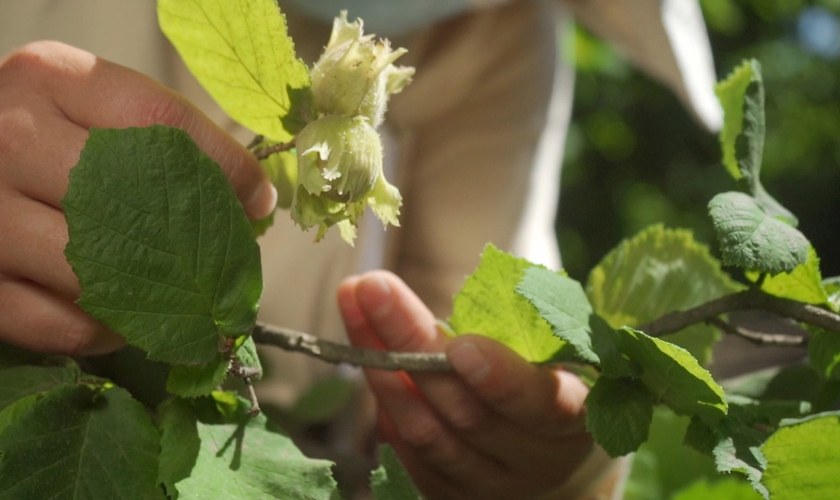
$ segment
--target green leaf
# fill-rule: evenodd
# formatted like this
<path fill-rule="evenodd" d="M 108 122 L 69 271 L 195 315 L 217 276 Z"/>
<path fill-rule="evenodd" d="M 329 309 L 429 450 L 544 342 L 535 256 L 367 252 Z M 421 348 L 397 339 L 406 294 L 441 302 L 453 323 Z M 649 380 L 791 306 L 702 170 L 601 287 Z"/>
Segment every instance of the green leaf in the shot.
<path fill-rule="evenodd" d="M 822 278 L 819 266 L 819 259 L 813 247 L 809 245 L 807 260 L 791 271 L 772 276 L 766 277 L 762 283 L 761 290 L 775 296 L 815 305 L 829 305 L 828 298 L 822 284 Z M 754 282 L 759 278 L 760 273 L 753 271 L 748 271 L 747 278 Z"/>
<path fill-rule="evenodd" d="M 180 498 L 223 498 L 229 500 L 251 500 L 285 498 L 304 500 L 329 500 L 336 487 L 330 471 L 331 462 L 306 458 L 287 436 L 268 429 L 265 416 L 249 417 L 246 412 L 247 402 L 241 401 L 236 412 L 226 416 L 214 409 L 212 399 L 204 398 L 192 405 L 186 400 L 176 400 L 162 407 L 162 440 L 161 462 L 183 464 L 173 472 L 163 470 L 160 478 L 170 495 L 176 489 Z M 200 445 L 196 449 L 196 435 Z M 184 477 L 189 468 L 189 476 Z"/>
<path fill-rule="evenodd" d="M 726 478 L 711 483 L 704 479 L 697 481 L 674 496 L 672 500 L 760 500 L 761 496 L 746 483 L 742 481 L 732 478 Z"/>
<path fill-rule="evenodd" d="M 716 195 L 709 203 L 709 209 L 718 237 L 724 264 L 739 266 L 747 269 L 774 275 L 784 272 L 790 272 L 807 261 L 810 243 L 798 230 L 779 220 L 768 215 L 756 201 L 746 194 L 735 192 L 727 192 Z"/>
<path fill-rule="evenodd" d="M 71 170 L 68 193 L 62 201 L 69 228 L 70 241 L 64 252 L 80 280 L 82 295 L 78 302 L 83 309 L 126 338 L 129 343 L 146 350 L 150 359 L 182 364 L 201 364 L 212 360 L 226 337 L 248 334 L 254 325 L 262 286 L 260 254 L 244 211 L 218 165 L 201 152 L 183 130 L 161 126 L 112 130 L 93 129 L 77 166 Z"/>
<path fill-rule="evenodd" d="M 392 448 L 387 445 L 380 445 L 378 449 L 378 455 L 381 465 L 371 473 L 370 483 L 373 494 L 375 500 L 423 500 L 424 498 L 414 484 L 412 479 L 398 459 Z"/>
<path fill-rule="evenodd" d="M 518 294 L 515 289 L 522 278 L 526 268 L 534 266 L 524 259 L 514 257 L 488 244 L 483 251 L 480 264 L 476 271 L 468 277 L 453 301 L 453 313 L 448 321 L 457 335 L 472 333 L 487 336 L 503 343 L 532 363 L 548 360 L 564 346 L 564 342 L 554 335 L 551 328 L 526 298 Z"/>
<path fill-rule="evenodd" d="M 657 401 L 665 404 L 679 414 L 688 415 L 697 415 L 706 421 L 715 422 L 726 416 L 727 406 L 722 388 L 714 381 L 709 372 L 700 366 L 695 358 L 684 349 L 657 338 L 651 337 L 642 332 L 625 327 L 619 330 L 619 350 L 642 369 L 639 377 L 644 384 L 656 397 Z"/>
<path fill-rule="evenodd" d="M 254 381 L 259 381 L 262 377 L 262 366 L 258 354 L 256 345 L 252 336 L 238 338 L 234 353 L 243 367 L 252 368 L 257 370 L 259 372 L 249 378 Z"/>
<path fill-rule="evenodd" d="M 528 299 L 550 325 L 555 335 L 573 346 L 578 357 L 587 362 L 600 363 L 600 358 L 593 350 L 591 333 L 589 324 L 592 308 L 579 282 L 541 267 L 532 267 L 525 270 L 524 276 L 515 289 L 517 293 Z"/>
<path fill-rule="evenodd" d="M 730 293 L 735 292 L 743 288 L 721 270 L 719 262 L 711 256 L 707 247 L 695 241 L 690 231 L 666 229 L 661 225 L 654 225 L 624 241 L 607 255 L 589 274 L 586 290 L 595 312 L 605 318 L 614 329 L 623 326 L 635 327 L 658 318 L 670 312 L 688 309 Z M 710 360 L 712 344 L 720 338 L 717 330 L 707 325 L 695 325 L 663 339 L 688 349 L 704 365 Z"/>
<path fill-rule="evenodd" d="M 696 418 L 692 420 L 686 435 L 686 442 L 699 450 L 713 454 L 718 472 L 726 473 L 736 471 L 745 474 L 756 491 L 767 497 L 767 489 L 759 482 L 768 463 L 760 448 L 765 441 L 774 431 L 782 419 L 793 416 L 800 416 L 810 411 L 810 404 L 798 401 L 757 401 L 748 398 L 729 396 L 730 410 L 727 418 L 716 424 L 711 425 Z"/>
<path fill-rule="evenodd" d="M 260 162 L 278 193 L 277 203 L 277 207 L 281 209 L 287 210 L 291 208 L 298 177 L 298 169 L 296 153 L 293 149 L 271 155 Z M 265 145 L 270 146 L 273 142 L 266 142 Z"/>
<path fill-rule="evenodd" d="M 817 328 L 810 329 L 810 337 L 808 347 L 810 364 L 824 379 L 840 379 L 840 333 L 825 330 Z"/>
<path fill-rule="evenodd" d="M 761 482 L 768 488 L 772 499 L 799 500 L 832 500 L 837 498 L 838 484 L 838 472 L 840 465 L 840 416 L 835 412 L 817 415 L 807 419 L 794 422 L 788 422 L 768 439 L 762 448 L 767 460 L 767 469 Z"/>
<path fill-rule="evenodd" d="M 720 134 L 720 138 L 723 155 L 723 163 L 727 170 L 745 191 L 753 196 L 763 209 L 772 217 L 780 217 L 793 226 L 797 225 L 796 217 L 765 191 L 760 181 L 760 171 L 762 162 L 765 136 L 765 117 L 764 106 L 765 96 L 760 65 L 755 59 L 750 59 L 734 70 L 727 79 L 719 83 L 715 89 L 724 111 L 724 124 Z"/>
<path fill-rule="evenodd" d="M 296 401 L 290 412 L 290 416 L 297 420 L 309 423 L 317 422 L 324 423 L 331 421 L 352 402 L 353 398 L 358 395 L 359 386 L 356 382 L 337 375 L 316 382 L 311 388 Z"/>
<path fill-rule="evenodd" d="M 840 276 L 836 277 L 827 278 L 822 282 L 823 288 L 828 297 L 828 304 L 834 312 L 840 312 Z"/>
<path fill-rule="evenodd" d="M 83 385 L 62 385 L 51 390 L 30 407 L 26 415 L 9 425 L 0 437 L 0 499 L 49 498 L 64 498 L 96 500 L 110 498 L 151 500 L 165 498 L 156 485 L 159 445 L 159 436 L 144 408 L 125 391 L 119 388 L 100 390 Z"/>
<path fill-rule="evenodd" d="M 640 381 L 630 378 L 614 378 L 600 377 L 586 398 L 586 426 L 596 442 L 612 457 L 617 457 L 636 451 L 642 443 L 646 442 L 653 415 L 654 397 Z"/>
<path fill-rule="evenodd" d="M 21 366 L 0 371 L 0 411 L 19 400 L 38 393 L 45 392 L 55 387 L 76 382 L 80 374 L 80 370 L 76 364 L 68 359 L 72 364 L 65 366 Z"/>
<path fill-rule="evenodd" d="M 650 427 L 649 438 L 633 456 L 630 472 L 624 494 L 624 500 L 670 500 L 673 494 L 700 478 L 714 479 L 718 477 L 711 457 L 683 444 L 683 437 L 689 424 L 689 418 L 676 415 L 666 407 L 659 406 L 654 408 L 653 421 Z"/>
<path fill-rule="evenodd" d="M 287 34 L 285 18 L 279 11 L 275 0 L 242 0 L 234 2 L 220 2 L 213 0 L 158 0 L 158 18 L 162 30 L 176 48 L 189 69 L 225 111 L 238 122 L 257 133 L 275 141 L 287 142 L 300 130 L 312 114 L 309 70 L 296 56 L 293 42 Z"/>
<path fill-rule="evenodd" d="M 230 359 L 222 353 L 218 353 L 211 361 L 203 365 L 175 365 L 170 369 L 166 386 L 168 392 L 183 397 L 195 397 L 207 395 L 218 388 L 226 379 L 230 365 Z"/>

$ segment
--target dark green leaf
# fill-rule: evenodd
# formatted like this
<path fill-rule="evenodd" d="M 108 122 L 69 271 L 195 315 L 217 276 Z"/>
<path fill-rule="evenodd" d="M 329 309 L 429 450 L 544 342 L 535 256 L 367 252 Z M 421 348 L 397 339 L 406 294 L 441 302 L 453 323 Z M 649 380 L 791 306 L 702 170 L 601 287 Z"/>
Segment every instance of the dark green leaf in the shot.
<path fill-rule="evenodd" d="M 173 470 L 162 470 L 160 479 L 171 496 L 173 489 L 177 489 L 180 498 L 243 500 L 278 499 L 313 500 L 329 500 L 335 490 L 335 483 L 331 475 L 331 462 L 306 458 L 285 435 L 269 430 L 265 416 L 249 417 L 246 412 L 248 402 L 240 401 L 235 412 L 224 415 L 215 408 L 218 404 L 208 397 L 191 404 L 186 400 L 176 400 L 162 407 L 162 426 L 163 433 L 161 462 L 165 464 L 184 464 Z M 196 449 L 196 435 L 200 444 Z"/>
<path fill-rule="evenodd" d="M 21 366 L 0 371 L 0 410 L 27 396 L 47 391 L 57 386 L 75 382 L 81 374 L 78 366 L 68 358 L 69 364 L 65 366 Z"/>
<path fill-rule="evenodd" d="M 810 340 L 808 345 L 810 364 L 824 379 L 840 379 L 840 333 L 815 328 L 811 330 Z"/>
<path fill-rule="evenodd" d="M 316 382 L 307 392 L 296 401 L 290 412 L 290 416 L 297 420 L 305 422 L 328 422 L 333 419 L 350 404 L 354 397 L 358 395 L 359 387 L 358 383 L 340 376 L 334 376 Z"/>
<path fill-rule="evenodd" d="M 586 290 L 595 312 L 605 318 L 614 329 L 623 326 L 635 327 L 658 318 L 670 312 L 691 308 L 743 288 L 721 271 L 719 262 L 711 256 L 707 247 L 696 242 L 690 231 L 667 229 L 660 225 L 655 225 L 624 241 L 607 255 L 589 274 Z M 719 336 L 717 329 L 700 323 L 663 339 L 684 347 L 705 365 L 710 359 L 712 346 Z"/>
<path fill-rule="evenodd" d="M 646 442 L 653 414 L 654 397 L 640 381 L 630 378 L 616 378 L 600 377 L 586 398 L 586 426 L 596 442 L 612 457 L 617 457 L 636 451 L 642 443 Z"/>
<path fill-rule="evenodd" d="M 170 369 L 166 386 L 168 392 L 183 397 L 195 397 L 207 395 L 218 388 L 226 379 L 230 365 L 230 359 L 222 353 L 218 353 L 211 361 L 203 365 L 175 365 Z"/>
<path fill-rule="evenodd" d="M 718 237 L 724 264 L 738 266 L 743 268 L 775 275 L 784 272 L 790 272 L 807 261 L 810 243 L 799 231 L 778 219 L 769 216 L 755 200 L 746 194 L 735 192 L 717 194 L 709 203 L 709 209 Z"/>
<path fill-rule="evenodd" d="M 532 363 L 548 360 L 564 346 L 564 342 L 554 335 L 550 326 L 526 298 L 516 293 L 515 288 L 522 278 L 526 268 L 534 266 L 524 259 L 516 258 L 488 244 L 483 251 L 478 269 L 468 277 L 453 301 L 453 313 L 448 321 L 457 335 L 471 333 L 483 335 L 503 343 Z"/>
<path fill-rule="evenodd" d="M 387 445 L 382 445 L 377 449 L 380 462 L 380 466 L 371 473 L 371 487 L 375 500 L 423 500 L 424 498 L 415 486 L 411 477 L 399 461 L 392 448 Z"/>
<path fill-rule="evenodd" d="M 92 130 L 78 165 L 71 171 L 68 193 L 62 201 L 69 228 L 70 240 L 65 253 L 80 281 L 82 292 L 79 304 L 92 315 L 126 338 L 129 343 L 147 351 L 150 359 L 183 364 L 199 364 L 211 361 L 226 337 L 248 334 L 254 323 L 262 285 L 259 250 L 244 211 L 218 165 L 201 152 L 183 130 L 154 125 L 145 129 Z"/>
<path fill-rule="evenodd" d="M 127 392 L 119 388 L 99 389 L 83 385 L 62 385 L 51 390 L 30 407 L 26 415 L 9 425 L 0 437 L 0 499 L 16 500 L 31 498 L 48 498 L 82 500 L 119 499 L 161 500 L 165 497 L 156 485 L 159 447 L 159 436 L 142 405 L 133 400 Z"/>

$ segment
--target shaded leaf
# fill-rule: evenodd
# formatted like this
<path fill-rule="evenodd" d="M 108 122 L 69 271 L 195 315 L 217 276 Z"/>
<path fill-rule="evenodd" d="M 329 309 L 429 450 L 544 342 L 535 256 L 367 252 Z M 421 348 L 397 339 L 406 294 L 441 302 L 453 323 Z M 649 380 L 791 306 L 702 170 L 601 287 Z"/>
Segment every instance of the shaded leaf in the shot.
<path fill-rule="evenodd" d="M 251 336 L 238 338 L 234 353 L 243 367 L 252 368 L 258 370 L 257 374 L 250 376 L 252 380 L 257 381 L 262 378 L 262 366 L 258 354 L 256 344 Z"/>
<path fill-rule="evenodd" d="M 615 328 L 626 326 L 634 327 L 658 318 L 670 312 L 687 309 L 739 290 L 743 288 L 721 270 L 719 262 L 711 256 L 707 247 L 696 242 L 688 230 L 665 229 L 662 225 L 654 225 L 624 241 L 614 249 L 591 271 L 587 282 L 586 291 L 596 313 L 602 316 Z M 710 360 L 712 344 L 720 338 L 717 329 L 700 323 L 663 338 L 687 349 L 704 364 Z"/>
<path fill-rule="evenodd" d="M 51 390 L 31 406 L 25 416 L 10 424 L 0 437 L 0 499 L 17 500 L 27 498 L 64 498 L 96 500 L 110 498 L 151 500 L 165 498 L 156 485 L 158 463 L 159 437 L 144 408 L 120 387 L 101 390 L 83 385 L 62 385 Z"/>
<path fill-rule="evenodd" d="M 184 397 L 195 397 L 207 395 L 218 388 L 226 379 L 230 365 L 230 359 L 222 353 L 218 353 L 212 360 L 203 365 L 175 365 L 170 369 L 166 385 L 166 390 L 173 394 Z"/>
<path fill-rule="evenodd" d="M 21 366 L 0 371 L 0 411 L 18 400 L 34 394 L 45 392 L 57 386 L 75 382 L 81 373 L 77 365 L 67 357 L 69 362 L 68 366 Z"/>
<path fill-rule="evenodd" d="M 453 313 L 448 321 L 457 335 L 472 333 L 486 336 L 503 343 L 532 363 L 548 360 L 563 347 L 564 342 L 554 335 L 551 328 L 526 298 L 516 293 L 515 288 L 522 278 L 526 268 L 534 266 L 524 259 L 517 258 L 499 250 L 492 245 L 487 245 L 482 253 L 479 267 L 466 280 L 463 286 L 453 300 Z"/>
<path fill-rule="evenodd" d="M 673 497 L 673 500 L 707 500 L 711 499 L 718 500 L 760 500 L 762 497 L 748 484 L 733 478 L 724 478 L 711 483 L 704 479 L 695 483 L 681 491 Z"/>
<path fill-rule="evenodd" d="M 810 243 L 799 231 L 778 219 L 769 216 L 755 200 L 746 194 L 735 192 L 727 192 L 716 195 L 709 203 L 709 209 L 718 237 L 724 264 L 738 266 L 743 268 L 775 275 L 784 272 L 790 272 L 807 261 Z"/>
<path fill-rule="evenodd" d="M 810 337 L 808 347 L 810 364 L 817 372 L 822 377 L 826 379 L 840 379 L 840 333 L 825 330 L 813 327 L 810 331 Z"/>
<path fill-rule="evenodd" d="M 188 465 L 183 465 L 173 471 L 163 470 L 160 478 L 170 494 L 173 488 L 177 490 L 179 498 L 223 498 L 231 500 L 249 500 L 287 498 L 303 500 L 330 500 L 335 490 L 335 483 L 330 472 L 331 463 L 323 460 L 308 459 L 298 450 L 287 436 L 268 429 L 265 416 L 250 417 L 246 414 L 248 403 L 240 400 L 235 409 L 226 415 L 218 410 L 219 403 L 210 398 L 202 398 L 191 404 L 186 400 L 176 399 L 162 408 L 163 435 L 161 457 L 161 463 L 191 464 L 189 476 L 185 477 Z M 196 435 L 200 445 L 196 449 Z"/>
<path fill-rule="evenodd" d="M 770 493 L 770 497 L 788 500 L 829 500 L 837 498 L 837 480 L 840 469 L 840 417 L 837 412 L 814 415 L 806 419 L 783 422 L 783 426 L 767 440 L 762 449 L 767 460 L 767 467 L 762 482 Z"/>
<path fill-rule="evenodd" d="M 624 492 L 624 500 L 670 500 L 673 494 L 700 478 L 714 479 L 718 477 L 711 457 L 683 444 L 683 438 L 690 419 L 676 415 L 666 407 L 659 406 L 654 408 L 653 419 L 649 433 L 649 438 L 633 456 L 630 472 Z"/>
<path fill-rule="evenodd" d="M 244 211 L 219 166 L 197 148 L 190 137 L 182 130 L 158 125 L 142 129 L 106 130 L 92 129 L 78 165 L 71 170 L 68 192 L 62 201 L 71 237 L 64 253 L 80 280 L 82 295 L 78 302 L 84 310 L 127 338 L 128 343 L 146 350 L 150 359 L 182 364 L 205 363 L 213 359 L 225 337 L 248 334 L 254 324 L 262 286 L 260 254 Z"/>
<path fill-rule="evenodd" d="M 648 434 L 653 415 L 654 397 L 640 381 L 630 378 L 614 378 L 600 377 L 586 398 L 586 427 L 598 444 L 612 457 L 617 457 L 636 451 L 648 438 Z"/>
<path fill-rule="evenodd" d="M 371 473 L 370 483 L 375 500 L 424 500 L 423 496 L 417 489 L 411 477 L 400 462 L 392 448 L 387 445 L 380 445 L 378 449 L 378 455 L 381 465 Z"/>
<path fill-rule="evenodd" d="M 293 41 L 287 34 L 285 18 L 279 11 L 276 0 L 242 0 L 234 2 L 220 2 L 213 0 L 158 0 L 158 18 L 162 30 L 176 48 L 190 70 L 208 92 L 231 117 L 256 133 L 276 141 L 288 142 L 303 126 L 311 114 L 311 97 L 309 72 L 305 64 L 296 57 Z"/>

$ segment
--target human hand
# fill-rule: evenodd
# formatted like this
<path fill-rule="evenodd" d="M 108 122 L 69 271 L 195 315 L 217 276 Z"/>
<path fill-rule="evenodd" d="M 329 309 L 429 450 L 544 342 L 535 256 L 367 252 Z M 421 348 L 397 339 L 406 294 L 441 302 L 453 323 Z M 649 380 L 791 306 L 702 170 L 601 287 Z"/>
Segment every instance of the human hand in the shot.
<path fill-rule="evenodd" d="M 403 282 L 391 273 L 377 271 L 346 279 L 339 288 L 338 301 L 351 342 L 360 347 L 417 352 L 445 352 L 455 370 L 454 374 L 416 372 L 411 374 L 367 369 L 366 376 L 378 403 L 378 427 L 380 438 L 391 444 L 421 490 L 432 499 L 476 499 L 575 498 L 602 475 L 609 462 L 585 431 L 583 405 L 588 389 L 576 376 L 568 372 L 531 365 L 504 345 L 485 337 L 466 335 L 450 340 L 437 328 L 434 316 Z M 587 461 L 586 471 L 580 468 Z"/>
<path fill-rule="evenodd" d="M 142 74 L 98 58 L 87 52 L 56 42 L 35 42 L 5 56 L 0 62 L 0 228 L 0 340 L 38 351 L 74 355 L 105 353 L 118 348 L 124 340 L 87 315 L 74 302 L 80 295 L 79 283 L 62 253 L 69 237 L 60 202 L 67 190 L 70 168 L 76 164 L 91 127 L 116 128 L 161 124 L 184 128 L 207 154 L 220 164 L 251 219 L 267 216 L 274 207 L 276 193 L 253 155 L 214 124 L 183 97 Z"/>

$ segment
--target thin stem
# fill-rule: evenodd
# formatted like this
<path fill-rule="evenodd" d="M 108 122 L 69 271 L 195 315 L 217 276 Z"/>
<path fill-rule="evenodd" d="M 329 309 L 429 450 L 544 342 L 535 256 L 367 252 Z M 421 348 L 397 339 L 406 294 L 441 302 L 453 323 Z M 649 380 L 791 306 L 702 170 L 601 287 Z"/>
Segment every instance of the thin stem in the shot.
<path fill-rule="evenodd" d="M 253 150 L 253 153 L 259 161 L 269 157 L 273 154 L 289 150 L 295 147 L 295 140 L 293 139 L 292 141 L 285 143 L 280 143 L 265 147 Z"/>
<path fill-rule="evenodd" d="M 327 362 L 336 364 L 345 363 L 363 367 L 394 371 L 398 370 L 415 371 L 451 371 L 452 367 L 448 362 L 444 353 L 429 353 L 395 352 L 379 350 L 358 348 L 321 339 L 310 334 L 276 326 L 258 323 L 251 334 L 256 343 L 276 346 L 288 351 L 300 352 Z"/>
<path fill-rule="evenodd" d="M 706 322 L 717 327 L 728 334 L 738 336 L 747 340 L 757 345 L 766 346 L 795 347 L 805 347 L 808 343 L 808 339 L 803 335 L 769 334 L 739 327 L 718 318 L 711 318 Z"/>
<path fill-rule="evenodd" d="M 250 416 L 254 417 L 260 414 L 261 410 L 252 382 L 251 377 L 262 373 L 258 368 L 243 366 L 238 358 L 233 357 L 228 373 L 233 376 L 242 378 L 248 390 L 251 407 L 248 413 Z"/>

